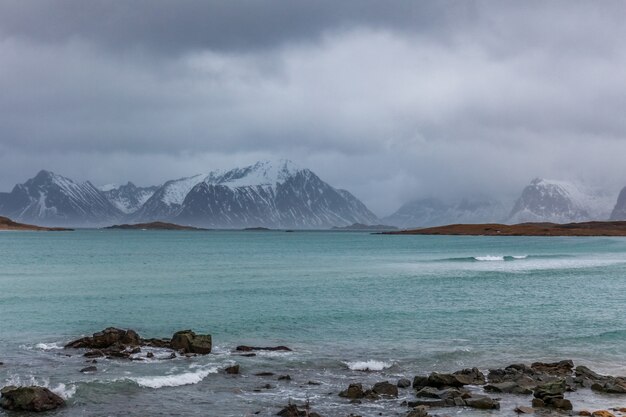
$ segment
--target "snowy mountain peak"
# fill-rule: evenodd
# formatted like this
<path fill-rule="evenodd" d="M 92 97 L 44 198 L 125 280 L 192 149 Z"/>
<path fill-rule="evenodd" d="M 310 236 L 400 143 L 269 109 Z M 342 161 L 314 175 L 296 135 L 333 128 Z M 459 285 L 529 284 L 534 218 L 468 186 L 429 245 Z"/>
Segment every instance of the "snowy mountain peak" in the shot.
<path fill-rule="evenodd" d="M 577 183 L 565 181 L 535 178 L 525 187 L 511 212 L 508 221 L 515 223 L 526 222 L 550 222 L 561 223 L 594 220 L 602 220 L 608 218 L 613 197 L 608 194 Z"/>
<path fill-rule="evenodd" d="M 301 170 L 290 160 L 281 159 L 276 161 L 264 160 L 243 168 L 236 168 L 224 173 L 213 173 L 209 175 L 205 181 L 210 184 L 219 184 L 231 187 L 258 186 L 274 186 L 277 184 L 282 184 L 289 178 L 293 176 Z"/>

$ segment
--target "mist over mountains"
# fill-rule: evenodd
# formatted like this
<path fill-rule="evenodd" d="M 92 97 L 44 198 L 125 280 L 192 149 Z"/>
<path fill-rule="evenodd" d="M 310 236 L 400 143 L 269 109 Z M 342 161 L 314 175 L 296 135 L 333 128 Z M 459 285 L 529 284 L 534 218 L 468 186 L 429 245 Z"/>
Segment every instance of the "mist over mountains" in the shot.
<path fill-rule="evenodd" d="M 446 201 L 433 198 L 422 198 L 408 202 L 391 215 L 379 218 L 349 191 L 336 188 L 320 179 L 313 171 L 299 167 L 289 160 L 261 161 L 249 166 L 217 171 L 171 180 L 157 186 L 139 187 L 134 184 L 95 186 L 89 181 L 81 183 L 57 174 L 43 170 L 22 184 L 17 184 L 11 192 L 0 193 L 0 214 L 23 222 L 52 226 L 97 227 L 123 222 L 132 223 L 162 221 L 211 228 L 234 228 L 257 227 L 305 229 L 325 229 L 357 223 L 368 225 L 385 224 L 402 228 L 424 227 L 463 223 L 497 223 L 549 222 L 562 223 L 595 220 L 626 220 L 626 186 L 618 196 L 570 182 L 535 178 L 523 189 L 515 202 L 506 202 L 483 196 L 461 196 L 455 201 Z"/>

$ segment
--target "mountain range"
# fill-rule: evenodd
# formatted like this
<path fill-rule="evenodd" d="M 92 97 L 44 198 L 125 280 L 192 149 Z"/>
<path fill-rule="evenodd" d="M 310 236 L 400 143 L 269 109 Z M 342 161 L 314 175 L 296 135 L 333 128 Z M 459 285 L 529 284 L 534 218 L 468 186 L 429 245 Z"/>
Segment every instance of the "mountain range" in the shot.
<path fill-rule="evenodd" d="M 211 172 L 168 181 L 159 186 L 139 187 L 130 182 L 124 185 L 110 185 L 96 187 L 88 181 L 81 183 L 44 170 L 22 184 L 17 184 L 11 192 L 0 193 L 0 214 L 22 222 L 52 226 L 94 227 L 107 226 L 117 222 L 132 223 L 163 221 L 208 228 L 239 228 L 258 227 L 300 229 L 324 229 L 358 223 L 366 225 L 383 224 L 402 228 L 425 227 L 463 223 L 576 222 L 594 220 L 626 220 L 626 186 L 617 199 L 613 196 L 572 182 L 541 179 L 535 179 L 523 189 L 518 199 L 512 205 L 493 199 L 474 196 L 451 202 L 430 198 L 422 198 L 406 203 L 390 216 L 379 219 L 358 199 L 346 190 L 335 188 L 322 180 L 311 170 L 298 167 L 289 160 L 273 161 L 261 161 L 246 167 Z"/>
<path fill-rule="evenodd" d="M 121 186 L 110 185 L 97 188 L 89 182 L 79 183 L 48 171 L 41 171 L 35 177 L 15 186 L 11 193 L 0 193 L 0 213 L 16 220 L 44 225 L 103 226 L 122 221 L 131 222 L 169 221 L 190 225 L 215 228 L 234 228 L 255 227 L 321 229 L 358 223 L 371 224 L 378 222 L 378 218 L 360 201 L 346 190 L 337 189 L 323 181 L 311 170 L 298 168 L 291 161 L 281 160 L 275 162 L 263 161 L 247 167 L 209 173 L 168 181 L 161 186 L 139 187 L 130 182 Z"/>

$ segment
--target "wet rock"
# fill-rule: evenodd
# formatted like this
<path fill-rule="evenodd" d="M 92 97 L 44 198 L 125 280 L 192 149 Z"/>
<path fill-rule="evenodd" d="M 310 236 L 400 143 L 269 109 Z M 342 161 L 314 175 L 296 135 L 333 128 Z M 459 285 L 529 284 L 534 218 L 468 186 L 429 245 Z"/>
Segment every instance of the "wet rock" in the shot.
<path fill-rule="evenodd" d="M 525 406 L 517 406 L 514 410 L 516 413 L 521 414 L 532 414 L 536 411 L 533 408 Z"/>
<path fill-rule="evenodd" d="M 229 374 L 234 375 L 239 374 L 240 370 L 240 367 L 237 363 L 236 365 L 230 366 L 224 369 L 225 374 Z"/>
<path fill-rule="evenodd" d="M 81 373 L 90 373 L 97 372 L 97 367 L 95 366 L 88 366 L 80 370 Z"/>
<path fill-rule="evenodd" d="M 146 357 L 152 359 L 150 358 L 154 358 L 154 353 L 152 352 L 147 352 Z"/>
<path fill-rule="evenodd" d="M 564 380 L 558 380 L 538 385 L 533 392 L 534 398 L 533 403 L 533 407 L 548 407 L 566 410 L 572 410 L 572 405 L 569 400 L 564 399 L 564 395 L 566 388 L 566 384 Z"/>
<path fill-rule="evenodd" d="M 1 389 L 0 405 L 3 409 L 18 411 L 28 411 L 39 412 L 53 410 L 65 405 L 65 401 L 59 396 L 55 394 L 48 389 L 43 387 L 32 386 L 28 387 L 21 387 L 9 386 Z"/>
<path fill-rule="evenodd" d="M 241 345 L 236 347 L 236 351 L 250 352 L 253 351 L 291 351 L 293 350 L 285 346 L 265 347 L 257 347 Z"/>
<path fill-rule="evenodd" d="M 294 404 L 290 404 L 277 413 L 278 416 L 285 417 L 322 417 L 318 413 L 310 411 L 308 405 L 306 405 L 301 409 Z"/>
<path fill-rule="evenodd" d="M 433 372 L 428 376 L 427 385 L 430 386 L 439 388 L 446 387 L 461 387 L 467 385 L 481 385 L 485 384 L 485 377 L 483 373 L 476 368 L 468 368 L 449 374 L 445 374 Z"/>
<path fill-rule="evenodd" d="M 581 416 L 591 416 L 592 413 L 590 411 L 586 410 L 582 410 L 578 412 L 578 415 Z"/>
<path fill-rule="evenodd" d="M 408 407 L 413 408 L 420 406 L 433 407 L 443 407 L 447 406 L 445 400 L 437 399 L 419 399 L 415 400 L 409 401 L 407 403 Z"/>
<path fill-rule="evenodd" d="M 308 381 L 307 384 L 310 385 L 317 386 L 321 385 L 321 383 L 316 381 Z"/>
<path fill-rule="evenodd" d="M 133 330 L 126 330 L 110 327 L 99 332 L 95 333 L 90 337 L 86 337 L 72 341 L 65 346 L 65 348 L 77 348 L 100 349 L 108 348 L 116 344 L 135 346 L 140 345 L 141 340 L 138 334 Z"/>
<path fill-rule="evenodd" d="M 338 394 L 341 398 L 342 397 L 350 399 L 360 399 L 365 397 L 365 391 L 364 391 L 361 383 L 353 383 L 355 384 L 350 384 L 348 388 L 346 390 L 342 391 Z"/>
<path fill-rule="evenodd" d="M 522 395 L 529 395 L 533 393 L 532 389 L 528 388 L 529 387 L 519 385 L 517 382 L 511 381 L 507 381 L 499 383 L 488 384 L 484 386 L 484 390 L 488 392 L 503 393 L 508 393 Z"/>
<path fill-rule="evenodd" d="M 289 375 L 281 375 L 276 379 L 286 381 L 291 381 L 291 376 Z"/>
<path fill-rule="evenodd" d="M 432 387 L 425 387 L 420 390 L 416 392 L 416 396 L 420 397 L 444 399 L 451 399 L 458 398 L 469 397 L 469 393 L 466 391 L 462 391 L 458 389 L 454 388 L 449 388 L 440 390 L 436 388 Z"/>
<path fill-rule="evenodd" d="M 472 397 L 465 399 L 465 405 L 472 408 L 488 410 L 489 409 L 499 409 L 500 405 L 498 401 L 489 397 L 485 396 L 472 396 Z"/>
<path fill-rule="evenodd" d="M 598 410 L 591 413 L 591 416 L 593 417 L 615 417 L 615 415 L 607 410 Z"/>
<path fill-rule="evenodd" d="M 428 386 L 428 377 L 426 376 L 415 376 L 413 380 L 412 387 L 415 389 L 420 389 L 424 387 Z"/>
<path fill-rule="evenodd" d="M 91 358 L 104 357 L 106 356 L 104 352 L 100 350 L 92 350 L 87 352 L 83 355 L 83 356 L 87 358 Z"/>
<path fill-rule="evenodd" d="M 531 369 L 537 373 L 540 373 L 564 377 L 565 376 L 571 375 L 574 367 L 573 361 L 569 360 L 564 360 L 559 362 L 549 363 L 536 362 L 531 364 Z"/>
<path fill-rule="evenodd" d="M 245 354 L 241 354 L 238 356 L 247 357 L 253 357 L 257 356 L 256 353 L 243 353 Z"/>
<path fill-rule="evenodd" d="M 464 385 L 484 385 L 486 382 L 485 375 L 477 368 L 468 368 L 453 373 L 457 380 Z"/>
<path fill-rule="evenodd" d="M 256 373 L 255 376 L 264 377 L 268 377 L 276 375 L 272 372 L 259 372 L 261 373 Z"/>
<path fill-rule="evenodd" d="M 212 336 L 207 334 L 205 335 L 197 334 L 191 330 L 184 330 L 175 333 L 172 337 L 170 344 L 172 349 L 186 353 L 207 354 L 211 353 L 212 347 Z"/>
<path fill-rule="evenodd" d="M 402 389 L 411 387 L 411 382 L 409 379 L 405 378 L 400 378 L 397 383 L 397 387 Z"/>
<path fill-rule="evenodd" d="M 407 413 L 406 417 L 427 417 L 429 416 L 428 411 L 428 407 L 424 406 L 417 406 Z"/>
<path fill-rule="evenodd" d="M 391 397 L 398 398 L 398 388 L 396 385 L 392 384 L 387 381 L 382 381 L 384 382 L 379 382 L 373 385 L 372 392 L 379 396 L 387 397 Z"/>

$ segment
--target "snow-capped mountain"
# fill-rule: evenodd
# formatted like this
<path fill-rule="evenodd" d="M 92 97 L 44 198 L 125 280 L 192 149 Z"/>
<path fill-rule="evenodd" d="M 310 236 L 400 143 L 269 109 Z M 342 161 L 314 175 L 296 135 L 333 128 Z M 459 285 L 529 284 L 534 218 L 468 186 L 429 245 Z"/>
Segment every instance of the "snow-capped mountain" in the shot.
<path fill-rule="evenodd" d="M 64 225 L 71 226 L 104 225 L 120 219 L 124 214 L 109 202 L 103 193 L 89 182 L 77 183 L 67 178 L 42 169 L 35 177 L 28 180 L 23 184 L 16 185 L 10 193 L 3 193 L 0 197 L 0 213 L 17 221 L 42 225 Z"/>
<path fill-rule="evenodd" d="M 346 225 L 358 222 L 369 224 L 377 221 L 376 216 L 347 191 L 336 189 L 321 180 L 310 170 L 297 168 L 291 161 L 280 160 L 275 162 L 263 161 L 250 166 L 223 171 L 215 171 L 205 175 L 198 175 L 168 182 L 158 189 L 136 214 L 137 221 L 165 220 L 214 228 L 233 228 L 261 226 L 279 228 L 327 228 L 338 225 Z"/>
<path fill-rule="evenodd" d="M 443 225 L 465 223 L 464 224 L 497 222 L 502 221 L 505 217 L 507 213 L 507 208 L 501 202 L 489 199 L 464 199 L 459 202 L 453 204 L 449 204 L 437 199 L 431 198 L 425 198 L 412 201 L 405 204 L 393 214 L 382 219 L 384 223 L 396 226 L 401 228 L 424 227 L 439 226 Z"/>
<path fill-rule="evenodd" d="M 617 201 L 612 211 L 610 218 L 612 220 L 626 220 L 626 187 L 624 187 L 619 194 Z"/>
<path fill-rule="evenodd" d="M 108 185 L 99 187 L 109 201 L 121 211 L 126 214 L 132 214 L 141 208 L 144 204 L 155 192 L 159 188 L 158 186 L 144 187 L 137 187 L 131 182 L 129 182 L 125 185 L 118 186 L 116 185 Z"/>
<path fill-rule="evenodd" d="M 521 195 L 515 204 L 507 220 L 508 223 L 541 222 L 566 223 L 594 220 L 606 220 L 609 216 L 614 198 L 610 195 L 572 182 L 541 179 L 537 178 L 524 188 Z"/>
<path fill-rule="evenodd" d="M 234 228 L 260 226 L 279 228 L 328 228 L 339 225 L 349 225 L 357 222 L 371 224 L 378 221 L 377 217 L 371 212 L 357 199 L 345 190 L 338 190 L 324 182 L 310 170 L 297 168 L 292 162 L 283 160 L 276 163 L 265 161 L 243 168 L 238 168 L 222 173 L 217 172 L 209 175 L 201 182 L 194 186 L 187 195 L 176 217 L 176 221 L 209 227 L 229 227 Z"/>

